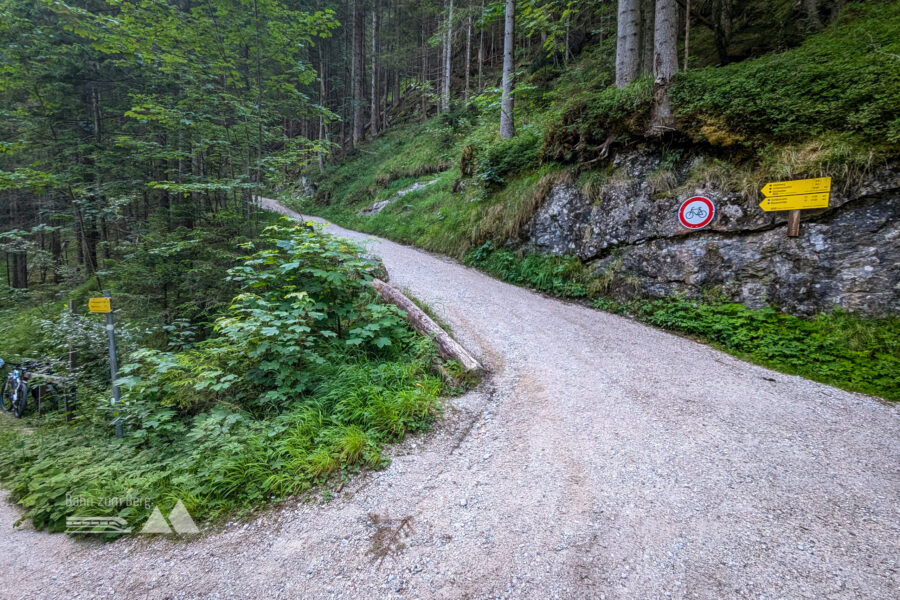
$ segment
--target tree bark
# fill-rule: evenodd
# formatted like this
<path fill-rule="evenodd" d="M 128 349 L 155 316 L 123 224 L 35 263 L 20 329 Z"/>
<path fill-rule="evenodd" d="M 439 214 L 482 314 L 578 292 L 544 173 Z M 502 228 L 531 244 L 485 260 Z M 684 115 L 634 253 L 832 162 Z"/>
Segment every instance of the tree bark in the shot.
<path fill-rule="evenodd" d="M 441 99 L 441 113 L 447 113 L 450 109 L 450 83 L 452 58 L 453 8 L 453 0 L 449 0 L 449 5 L 447 21 L 447 29 L 444 35 L 443 70 L 443 75 Z"/>
<path fill-rule="evenodd" d="M 806 12 L 809 24 L 809 29 L 816 32 L 820 31 L 823 27 L 823 25 L 819 11 L 820 9 L 820 4 L 819 0 L 804 0 L 803 4 Z"/>
<path fill-rule="evenodd" d="M 657 0 L 656 7 L 654 39 L 654 99 L 653 114 L 651 122 L 651 133 L 658 135 L 674 128 L 674 117 L 671 110 L 668 92 L 672 77 L 678 72 L 677 44 L 678 26 L 678 9 L 676 0 Z"/>
<path fill-rule="evenodd" d="M 364 39 L 364 17 L 363 12 L 357 1 L 353 1 L 353 45 L 351 74 L 353 127 L 352 128 L 352 146 L 356 147 L 363 138 L 362 91 L 364 76 L 363 61 L 365 44 Z"/>
<path fill-rule="evenodd" d="M 683 69 L 687 72 L 689 61 L 689 52 L 690 36 L 691 0 L 686 0 L 685 15 L 685 27 L 684 50 Z"/>
<path fill-rule="evenodd" d="M 471 46 L 472 22 L 471 14 L 469 14 L 467 18 L 466 43 L 465 70 L 465 80 L 464 105 L 468 105 L 470 89 L 470 68 Z"/>
<path fill-rule="evenodd" d="M 500 125 L 500 135 L 502 139 L 510 139 L 515 136 L 514 117 L 514 105 L 513 94 L 514 48 L 515 0 L 506 0 L 505 17 L 504 48 L 504 54 L 502 76 L 501 114 Z"/>
<path fill-rule="evenodd" d="M 478 65 L 478 94 L 483 90 L 483 75 L 484 53 L 484 27 L 483 23 L 479 33 Z M 482 0 L 481 11 L 482 19 L 484 12 L 484 0 Z"/>
<path fill-rule="evenodd" d="M 319 68 L 319 103 L 321 107 L 326 108 L 327 104 L 326 71 L 327 70 L 324 58 L 323 45 L 324 41 L 320 41 L 318 46 Z M 325 131 L 325 126 L 324 115 L 319 115 L 319 125 L 318 138 L 321 145 L 324 141 L 326 136 Z M 317 157 L 318 165 L 320 172 L 324 172 L 324 151 L 320 150 Z"/>
<path fill-rule="evenodd" d="M 640 0 L 641 20 L 641 25 L 640 32 L 641 40 L 640 74 L 653 73 L 654 69 L 653 63 L 654 53 L 655 2 L 654 0 Z"/>
<path fill-rule="evenodd" d="M 10 254 L 12 260 L 11 279 L 11 287 L 18 289 L 27 289 L 28 285 L 27 254 L 24 252 L 14 252 Z"/>
<path fill-rule="evenodd" d="M 377 136 L 378 130 L 378 120 L 379 116 L 378 101 L 377 68 L 377 12 L 373 6 L 372 15 L 372 27 L 371 50 L 372 55 L 371 62 L 371 106 L 370 133 L 373 139 Z"/>
<path fill-rule="evenodd" d="M 616 87 L 623 87 L 636 79 L 639 72 L 640 60 L 639 29 L 640 21 L 639 0 L 618 0 L 617 23 L 616 78 Z"/>
<path fill-rule="evenodd" d="M 384 300 L 396 306 L 407 313 L 407 318 L 410 323 L 418 332 L 431 338 L 436 342 L 440 355 L 447 360 L 455 360 L 461 364 L 467 372 L 483 372 L 483 367 L 470 353 L 451 337 L 411 300 L 397 289 L 378 279 L 373 279 L 372 284 Z"/>

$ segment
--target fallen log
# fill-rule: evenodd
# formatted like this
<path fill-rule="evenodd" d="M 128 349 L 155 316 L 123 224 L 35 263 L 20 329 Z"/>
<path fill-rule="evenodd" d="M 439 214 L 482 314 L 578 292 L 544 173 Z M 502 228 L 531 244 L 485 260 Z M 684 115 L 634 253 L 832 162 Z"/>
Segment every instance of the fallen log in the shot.
<path fill-rule="evenodd" d="M 371 283 L 385 301 L 395 305 L 407 314 L 407 318 L 410 323 L 418 332 L 431 338 L 435 341 L 438 347 L 439 354 L 445 359 L 458 361 L 467 372 L 483 372 L 483 367 L 470 353 L 451 337 L 411 300 L 396 288 L 376 278 Z"/>

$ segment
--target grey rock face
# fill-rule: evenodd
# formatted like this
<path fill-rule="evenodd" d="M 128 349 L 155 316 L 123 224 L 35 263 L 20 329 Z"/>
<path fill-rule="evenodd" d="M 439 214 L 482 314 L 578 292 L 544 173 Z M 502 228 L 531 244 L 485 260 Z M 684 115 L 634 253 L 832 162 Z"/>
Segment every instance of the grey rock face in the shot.
<path fill-rule="evenodd" d="M 379 213 L 387 206 L 396 199 L 401 198 L 407 194 L 427 187 L 437 182 L 437 179 L 422 183 L 416 182 L 407 188 L 400 190 L 398 190 L 394 198 L 386 200 L 375 202 L 358 212 L 358 216 L 371 216 Z"/>
<path fill-rule="evenodd" d="M 660 161 L 644 150 L 617 157 L 613 166 L 626 176 L 605 184 L 592 202 L 570 183 L 554 186 L 528 226 L 525 243 L 540 253 L 576 255 L 598 273 L 610 270 L 611 292 L 623 298 L 636 295 L 659 297 L 680 293 L 696 298 L 711 288 L 749 306 L 758 307 L 773 303 L 795 314 L 810 314 L 839 307 L 873 315 L 900 313 L 900 173 L 887 167 L 871 175 L 865 182 L 849 192 L 833 191 L 830 208 L 803 212 L 800 237 L 786 237 L 786 212 L 765 213 L 758 206 L 758 201 L 728 190 L 700 189 L 675 197 L 659 197 L 649 180 Z M 677 223 L 678 206 L 691 195 L 705 195 L 716 203 L 717 215 L 713 223 L 703 230 L 688 230 Z M 674 169 L 684 175 L 690 166 L 688 161 Z"/>

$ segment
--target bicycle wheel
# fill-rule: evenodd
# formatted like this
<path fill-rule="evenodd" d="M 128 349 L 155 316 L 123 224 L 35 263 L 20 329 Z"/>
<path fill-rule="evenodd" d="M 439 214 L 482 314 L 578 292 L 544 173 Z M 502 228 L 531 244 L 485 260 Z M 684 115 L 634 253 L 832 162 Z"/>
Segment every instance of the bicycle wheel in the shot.
<path fill-rule="evenodd" d="M 12 403 L 13 387 L 9 378 L 4 380 L 4 381 L 0 390 L 0 408 L 5 411 L 10 411 L 12 408 Z"/>
<path fill-rule="evenodd" d="M 12 408 L 13 415 L 17 418 L 21 418 L 25 413 L 27 406 L 27 401 L 28 387 L 24 382 L 20 382 L 15 395 Z"/>

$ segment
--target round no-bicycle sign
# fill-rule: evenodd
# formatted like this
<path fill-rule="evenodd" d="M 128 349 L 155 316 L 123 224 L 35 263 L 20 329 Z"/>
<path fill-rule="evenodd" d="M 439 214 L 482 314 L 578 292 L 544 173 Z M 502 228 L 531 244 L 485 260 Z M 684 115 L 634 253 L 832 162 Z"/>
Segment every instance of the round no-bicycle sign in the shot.
<path fill-rule="evenodd" d="M 711 200 L 702 196 L 696 196 L 688 199 L 681 204 L 678 215 L 679 220 L 682 225 L 689 229 L 700 229 L 705 227 L 711 223 L 715 217 L 715 206 Z"/>

